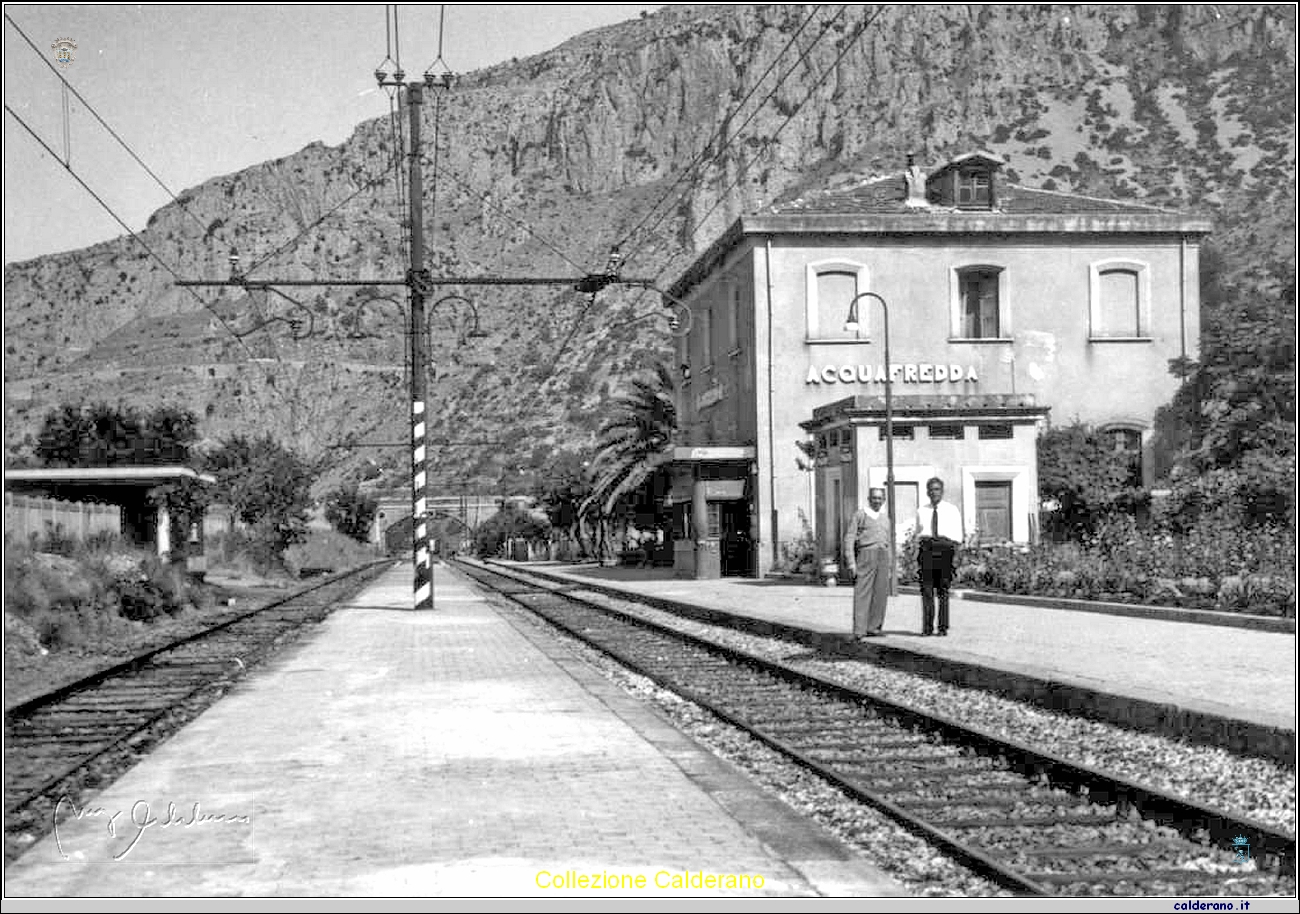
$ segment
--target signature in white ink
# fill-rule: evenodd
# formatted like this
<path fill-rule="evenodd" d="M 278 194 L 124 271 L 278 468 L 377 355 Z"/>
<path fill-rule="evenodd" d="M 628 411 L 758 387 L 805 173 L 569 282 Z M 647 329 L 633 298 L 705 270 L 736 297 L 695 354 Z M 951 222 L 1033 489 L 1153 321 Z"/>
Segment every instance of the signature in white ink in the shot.
<path fill-rule="evenodd" d="M 188 816 L 178 810 L 174 802 L 168 802 L 166 813 L 161 817 L 153 814 L 148 803 L 142 800 L 133 804 L 125 819 L 121 810 L 111 812 L 103 807 L 79 806 L 64 794 L 57 802 L 54 811 L 54 838 L 59 851 L 64 859 L 69 859 L 63 847 L 59 827 L 61 813 L 66 812 L 65 821 L 69 818 L 76 820 L 107 817 L 107 833 L 110 838 L 117 838 L 120 828 L 124 837 L 129 839 L 126 847 L 111 859 L 121 860 L 136 847 L 146 831 L 151 828 L 190 827 L 212 823 L 250 824 L 250 816 L 201 813 L 199 802 L 193 803 Z"/>

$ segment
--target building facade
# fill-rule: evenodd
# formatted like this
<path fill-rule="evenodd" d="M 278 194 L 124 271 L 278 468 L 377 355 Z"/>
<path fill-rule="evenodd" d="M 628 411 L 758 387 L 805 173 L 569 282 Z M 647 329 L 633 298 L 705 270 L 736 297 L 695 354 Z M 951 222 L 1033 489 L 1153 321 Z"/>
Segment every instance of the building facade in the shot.
<path fill-rule="evenodd" d="M 961 508 L 968 537 L 1025 542 L 1035 537 L 1039 509 L 1034 441 L 1050 423 L 1085 422 L 1108 433 L 1150 483 L 1152 418 L 1179 386 L 1169 360 L 1196 357 L 1199 328 L 1198 252 L 1209 222 L 1149 206 L 1018 187 L 1005 181 L 998 157 L 972 152 L 925 174 L 911 162 L 903 173 L 809 196 L 736 221 L 667 291 L 691 313 L 690 332 L 677 340 L 679 425 L 684 439 L 676 454 L 672 492 L 679 573 L 761 575 L 782 559 L 782 546 L 812 532 L 824 554 L 834 556 L 839 533 L 870 485 L 883 485 L 892 443 L 898 535 L 903 538 L 928 476 L 944 478 L 947 498 Z"/>

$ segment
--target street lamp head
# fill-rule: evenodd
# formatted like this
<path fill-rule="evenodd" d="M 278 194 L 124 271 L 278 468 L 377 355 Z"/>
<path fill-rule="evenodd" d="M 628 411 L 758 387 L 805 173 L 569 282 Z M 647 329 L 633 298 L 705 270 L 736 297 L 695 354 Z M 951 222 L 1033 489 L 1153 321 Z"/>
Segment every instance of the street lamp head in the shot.
<path fill-rule="evenodd" d="M 860 328 L 857 309 L 857 299 L 855 298 L 851 304 L 843 328 L 845 332 L 856 334 Z"/>
<path fill-rule="evenodd" d="M 859 293 L 851 300 L 844 326 L 845 332 L 857 333 L 861 328 L 861 322 L 859 317 L 858 302 L 864 298 L 871 298 L 879 302 L 884 312 L 886 325 L 888 321 L 888 307 L 883 297 L 874 292 L 869 291 Z"/>

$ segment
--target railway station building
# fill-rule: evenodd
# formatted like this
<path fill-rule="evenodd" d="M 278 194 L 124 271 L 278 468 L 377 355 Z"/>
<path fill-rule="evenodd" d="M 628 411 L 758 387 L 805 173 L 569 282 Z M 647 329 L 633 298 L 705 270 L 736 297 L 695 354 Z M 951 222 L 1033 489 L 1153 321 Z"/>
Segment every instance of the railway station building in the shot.
<path fill-rule="evenodd" d="M 763 576 L 782 558 L 781 546 L 811 533 L 822 556 L 835 557 L 841 532 L 871 486 L 884 486 L 887 472 L 885 381 L 891 379 L 897 537 L 904 540 L 928 477 L 939 476 L 962 513 L 966 535 L 985 541 L 1034 541 L 1039 513 L 1035 439 L 1053 423 L 1085 422 L 1109 434 L 1150 484 L 1153 416 L 1178 388 L 1169 360 L 1196 357 L 1199 332 L 1198 254 L 1208 221 L 1150 206 L 1021 187 L 1007 181 L 1002 159 L 975 151 L 925 171 L 911 161 L 902 172 L 824 191 L 738 218 L 666 291 L 690 312 L 689 331 L 676 340 L 678 417 L 683 443 L 675 451 L 671 491 L 675 568 L 682 577 Z"/>

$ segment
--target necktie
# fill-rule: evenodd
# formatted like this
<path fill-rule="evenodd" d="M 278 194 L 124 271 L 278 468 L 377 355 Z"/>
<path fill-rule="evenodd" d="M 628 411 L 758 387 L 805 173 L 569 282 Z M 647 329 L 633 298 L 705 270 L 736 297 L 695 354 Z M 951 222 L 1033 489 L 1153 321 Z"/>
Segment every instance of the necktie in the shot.
<path fill-rule="evenodd" d="M 938 529 L 938 511 L 937 506 L 932 506 L 932 512 L 931 535 L 937 538 L 939 534 Z"/>

